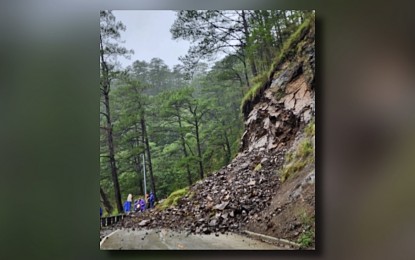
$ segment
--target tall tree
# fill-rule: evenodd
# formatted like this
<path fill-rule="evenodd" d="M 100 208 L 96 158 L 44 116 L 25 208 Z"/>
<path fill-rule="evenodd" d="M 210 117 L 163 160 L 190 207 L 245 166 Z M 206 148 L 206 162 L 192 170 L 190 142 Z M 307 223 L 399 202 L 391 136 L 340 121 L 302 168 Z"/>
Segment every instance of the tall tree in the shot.
<path fill-rule="evenodd" d="M 185 95 L 187 95 L 185 100 L 186 106 L 191 115 L 192 116 L 188 119 L 188 123 L 194 127 L 194 131 L 196 139 L 197 154 L 198 160 L 200 178 L 203 179 L 204 177 L 203 160 L 202 156 L 201 143 L 200 131 L 201 133 L 201 122 L 204 115 L 208 111 L 208 107 L 206 103 L 203 103 L 199 100 L 192 97 L 192 89 L 186 89 Z"/>
<path fill-rule="evenodd" d="M 170 30 L 174 39 L 182 38 L 191 41 L 193 44 L 189 50 L 188 54 L 183 59 L 190 69 L 201 60 L 210 57 L 219 51 L 228 54 L 235 54 L 242 61 L 247 69 L 246 60 L 248 58 L 253 75 L 257 75 L 254 61 L 252 56 L 247 57 L 244 49 L 246 46 L 249 35 L 248 13 L 237 10 L 232 11 L 218 10 L 213 10 L 201 11 L 192 10 L 188 11 L 179 11 L 176 19 Z M 248 73 L 245 69 L 245 75 L 248 79 Z"/>
<path fill-rule="evenodd" d="M 104 110 L 99 113 L 104 116 L 106 120 L 106 124 L 105 128 L 107 132 L 107 137 L 109 156 L 109 161 L 114 188 L 115 196 L 118 212 L 123 212 L 123 208 L 121 200 L 121 194 L 118 177 L 115 155 L 115 149 L 113 137 L 113 128 L 111 118 L 109 93 L 111 89 L 111 80 L 113 79 L 114 67 L 113 63 L 115 58 L 120 55 L 125 55 L 129 53 L 126 48 L 119 46 L 120 30 L 125 30 L 125 26 L 121 22 L 117 22 L 111 11 L 101 11 L 100 14 L 100 85 L 101 95 L 103 98 Z"/>
<path fill-rule="evenodd" d="M 185 90 L 180 89 L 173 91 L 168 91 L 164 93 L 164 97 L 166 101 L 164 102 L 164 106 L 162 109 L 162 116 L 174 124 L 178 125 L 177 132 L 178 132 L 181 146 L 184 157 L 183 161 L 186 168 L 188 185 L 192 185 L 193 181 L 189 163 L 189 147 L 187 144 L 185 135 L 187 131 L 188 127 L 185 126 L 184 111 L 188 97 Z"/>
<path fill-rule="evenodd" d="M 127 115 L 123 115 L 132 118 L 128 122 L 130 131 L 133 133 L 135 147 L 137 147 L 136 153 L 134 155 L 137 172 L 142 169 L 139 166 L 139 153 L 145 153 L 147 158 L 149 177 L 150 175 L 151 188 L 157 200 L 156 186 L 153 171 L 152 158 L 146 119 L 146 108 L 148 105 L 148 97 L 145 93 L 145 90 L 148 89 L 148 85 L 142 83 L 134 78 L 134 74 L 127 72 L 123 74 L 122 81 L 124 84 L 118 88 L 119 101 L 122 102 L 125 112 L 126 110 Z M 140 133 L 141 139 L 137 138 Z"/>

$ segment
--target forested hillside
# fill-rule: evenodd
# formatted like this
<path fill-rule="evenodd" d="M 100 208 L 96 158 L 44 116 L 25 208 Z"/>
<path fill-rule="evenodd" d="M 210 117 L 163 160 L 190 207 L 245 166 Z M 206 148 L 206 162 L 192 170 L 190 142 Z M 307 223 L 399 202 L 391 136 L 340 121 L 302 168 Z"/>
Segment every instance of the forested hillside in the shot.
<path fill-rule="evenodd" d="M 173 39 L 183 39 L 192 42 L 188 54 L 180 58 L 181 63 L 169 68 L 161 58 L 155 57 L 150 61 L 137 60 L 125 68 L 116 62 L 116 57 L 127 56 L 132 52 L 123 47 L 120 31 L 126 28 L 110 11 L 101 11 L 100 16 L 100 184 L 101 203 L 108 215 L 123 211 L 122 203 L 131 192 L 135 197 L 144 195 L 144 189 L 155 192 L 156 200 L 165 199 L 171 192 L 190 186 L 214 173 L 231 162 L 239 152 L 254 147 L 256 141 L 278 146 L 277 141 L 246 139 L 254 133 L 253 124 L 244 122 L 265 90 L 278 75 L 284 61 L 301 49 L 295 41 L 304 37 L 305 28 L 309 28 L 310 21 L 314 22 L 314 13 L 309 11 L 249 10 L 227 11 L 177 11 L 175 22 L 170 26 Z M 291 68 L 292 72 L 287 82 L 302 72 Z M 314 68 L 302 67 L 305 73 L 314 73 Z M 307 122 L 313 117 L 310 112 Z M 301 125 L 292 125 L 294 130 Z M 294 102 L 294 110 L 299 106 Z"/>

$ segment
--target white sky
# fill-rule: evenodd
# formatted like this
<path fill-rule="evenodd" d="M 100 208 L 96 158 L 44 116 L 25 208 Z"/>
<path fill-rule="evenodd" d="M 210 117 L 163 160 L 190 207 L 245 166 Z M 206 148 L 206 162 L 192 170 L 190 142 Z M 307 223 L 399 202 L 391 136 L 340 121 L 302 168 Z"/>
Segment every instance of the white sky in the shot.
<path fill-rule="evenodd" d="M 135 53 L 132 55 L 130 60 L 120 57 L 119 56 L 118 60 L 124 68 L 137 60 L 144 60 L 148 62 L 153 58 L 160 58 L 171 68 L 175 65 L 180 63 L 178 57 L 186 54 L 189 48 L 190 44 L 188 41 L 180 40 L 173 40 L 170 31 L 170 29 L 176 17 L 175 11 L 159 11 L 137 10 L 115 10 L 112 12 L 115 16 L 117 21 L 121 21 L 126 27 L 126 31 L 121 32 L 121 40 L 126 42 L 121 45 L 129 49 L 133 49 Z"/>

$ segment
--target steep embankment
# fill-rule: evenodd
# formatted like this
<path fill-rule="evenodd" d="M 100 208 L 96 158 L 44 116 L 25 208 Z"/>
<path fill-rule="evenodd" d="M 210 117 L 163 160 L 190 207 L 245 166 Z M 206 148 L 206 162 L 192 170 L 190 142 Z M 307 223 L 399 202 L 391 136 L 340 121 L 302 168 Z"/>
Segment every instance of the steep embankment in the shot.
<path fill-rule="evenodd" d="M 258 149 L 274 158 L 280 153 L 284 153 L 283 164 L 274 163 L 272 172 L 279 174 L 278 187 L 275 191 L 269 206 L 247 221 L 246 226 L 249 230 L 264 234 L 296 241 L 307 247 L 313 247 L 315 243 L 315 170 L 314 164 L 315 148 L 315 59 L 315 45 L 314 40 L 315 28 L 313 23 L 300 28 L 286 45 L 286 54 L 280 55 L 284 57 L 271 72 L 269 79 L 258 89 L 255 95 L 243 103 L 243 109 L 246 120 L 246 130 L 242 139 L 242 150 L 254 151 Z"/>
<path fill-rule="evenodd" d="M 240 231 L 247 230 L 289 240 L 300 242 L 305 246 L 314 246 L 314 215 L 315 196 L 314 181 L 315 176 L 314 165 L 314 116 L 315 112 L 314 93 L 314 71 L 315 65 L 314 48 L 314 21 L 301 27 L 285 45 L 266 81 L 251 90 L 242 103 L 242 107 L 245 118 L 245 132 L 242 138 L 240 152 L 230 164 L 189 188 L 188 194 L 177 201 L 177 205 L 163 210 L 154 210 L 127 218 L 119 225 L 129 228 L 146 228 L 165 227 L 196 233 L 215 233 L 219 235 L 228 231 Z"/>

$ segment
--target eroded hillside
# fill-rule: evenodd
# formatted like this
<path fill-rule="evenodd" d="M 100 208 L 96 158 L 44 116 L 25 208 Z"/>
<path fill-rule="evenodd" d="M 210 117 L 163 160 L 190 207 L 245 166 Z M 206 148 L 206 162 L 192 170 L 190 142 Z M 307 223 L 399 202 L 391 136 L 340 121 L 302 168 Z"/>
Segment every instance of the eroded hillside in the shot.
<path fill-rule="evenodd" d="M 245 119 L 245 131 L 242 137 L 240 151 L 230 164 L 190 187 L 187 195 L 177 200 L 177 204 L 162 210 L 153 210 L 127 218 L 119 225 L 129 228 L 156 228 L 165 227 L 195 233 L 212 233 L 219 235 L 229 231 L 238 232 L 247 230 L 300 243 L 305 247 L 315 247 L 315 169 L 314 165 L 315 143 L 315 86 L 314 73 L 315 67 L 314 22 L 312 21 L 301 27 L 290 39 L 283 49 L 271 70 L 266 81 L 254 90 L 243 101 L 242 108 Z"/>

